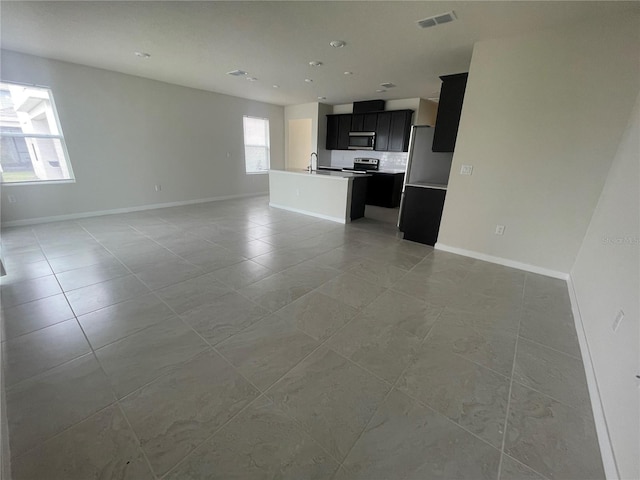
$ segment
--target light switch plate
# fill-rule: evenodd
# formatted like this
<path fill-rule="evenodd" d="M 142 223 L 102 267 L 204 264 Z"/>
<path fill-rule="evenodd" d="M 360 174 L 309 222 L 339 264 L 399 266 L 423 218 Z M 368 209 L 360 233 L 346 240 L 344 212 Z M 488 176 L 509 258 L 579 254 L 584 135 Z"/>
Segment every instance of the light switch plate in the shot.
<path fill-rule="evenodd" d="M 462 165 L 461 167 L 460 174 L 463 175 L 472 175 L 473 167 L 472 165 Z"/>

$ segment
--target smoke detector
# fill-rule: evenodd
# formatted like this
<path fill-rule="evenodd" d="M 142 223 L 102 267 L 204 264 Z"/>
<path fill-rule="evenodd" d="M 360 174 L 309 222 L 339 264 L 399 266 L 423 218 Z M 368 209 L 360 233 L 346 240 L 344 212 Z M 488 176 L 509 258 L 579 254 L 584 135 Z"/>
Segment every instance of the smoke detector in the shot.
<path fill-rule="evenodd" d="M 451 22 L 457 19 L 457 17 L 454 11 L 450 11 L 445 13 L 426 18 L 417 22 L 418 26 L 421 28 L 427 28 L 442 24 Z"/>
<path fill-rule="evenodd" d="M 380 87 L 387 89 L 387 88 L 391 88 L 396 87 L 396 85 L 390 82 L 380 83 Z"/>
<path fill-rule="evenodd" d="M 238 70 L 234 70 L 227 72 L 228 75 L 241 77 L 247 75 L 247 73 L 246 71 Z"/>

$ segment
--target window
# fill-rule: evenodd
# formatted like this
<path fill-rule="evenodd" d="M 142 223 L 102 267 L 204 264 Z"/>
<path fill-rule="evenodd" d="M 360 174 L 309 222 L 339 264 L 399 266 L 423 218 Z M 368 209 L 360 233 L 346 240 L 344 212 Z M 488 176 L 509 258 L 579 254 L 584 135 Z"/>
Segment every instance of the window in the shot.
<path fill-rule="evenodd" d="M 14 183 L 73 180 L 73 175 L 66 151 L 66 147 L 55 108 L 51 91 L 46 88 L 0 82 L 0 176 L 3 183 Z"/>
<path fill-rule="evenodd" d="M 268 172 L 270 163 L 269 126 L 269 119 L 244 116 L 243 121 L 246 173 L 250 174 L 257 173 L 264 173 Z"/>

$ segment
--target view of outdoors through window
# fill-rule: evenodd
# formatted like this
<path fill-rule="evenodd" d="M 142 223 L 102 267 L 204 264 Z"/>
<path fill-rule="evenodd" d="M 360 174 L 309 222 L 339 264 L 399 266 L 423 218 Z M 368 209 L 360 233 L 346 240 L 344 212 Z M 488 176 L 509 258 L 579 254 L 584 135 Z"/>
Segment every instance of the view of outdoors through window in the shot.
<path fill-rule="evenodd" d="M 269 120 L 264 118 L 260 118 L 244 116 L 243 119 L 246 173 L 264 173 L 269 170 L 270 162 L 269 127 Z"/>
<path fill-rule="evenodd" d="M 67 159 L 63 136 L 58 122 L 50 89 L 0 82 L 0 174 L 3 183 L 50 181 L 74 179 Z"/>

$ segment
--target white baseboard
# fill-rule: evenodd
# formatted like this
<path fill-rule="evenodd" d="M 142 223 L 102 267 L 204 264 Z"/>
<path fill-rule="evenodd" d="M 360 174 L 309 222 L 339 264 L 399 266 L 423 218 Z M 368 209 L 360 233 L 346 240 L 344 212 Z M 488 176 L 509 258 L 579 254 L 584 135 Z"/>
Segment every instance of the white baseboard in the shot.
<path fill-rule="evenodd" d="M 308 211 L 294 208 L 277 204 L 271 203 L 270 201 L 269 206 L 280 209 L 311 216 L 343 224 L 347 223 L 344 218 L 330 216 L 318 213 Z"/>
<path fill-rule="evenodd" d="M 83 218 L 106 215 L 125 213 L 163 208 L 196 204 L 218 201 L 250 197 L 264 195 L 268 195 L 267 191 L 263 192 L 259 192 L 246 194 L 239 194 L 213 197 L 191 200 L 162 203 L 106 210 L 93 211 L 62 215 L 43 217 L 39 217 L 21 220 L 2 222 L 2 227 L 26 226 L 36 224 L 78 219 Z"/>
<path fill-rule="evenodd" d="M 603 407 L 594 367 L 584 326 L 573 282 L 569 274 L 567 281 L 572 310 L 587 382 L 591 403 L 595 426 L 606 478 L 609 480 L 619 480 L 620 478 Z"/>
<path fill-rule="evenodd" d="M 560 279 L 567 280 L 569 276 L 567 273 L 536 266 L 482 253 L 450 246 L 437 242 L 434 249 L 465 256 L 521 270 L 542 275 Z"/>

